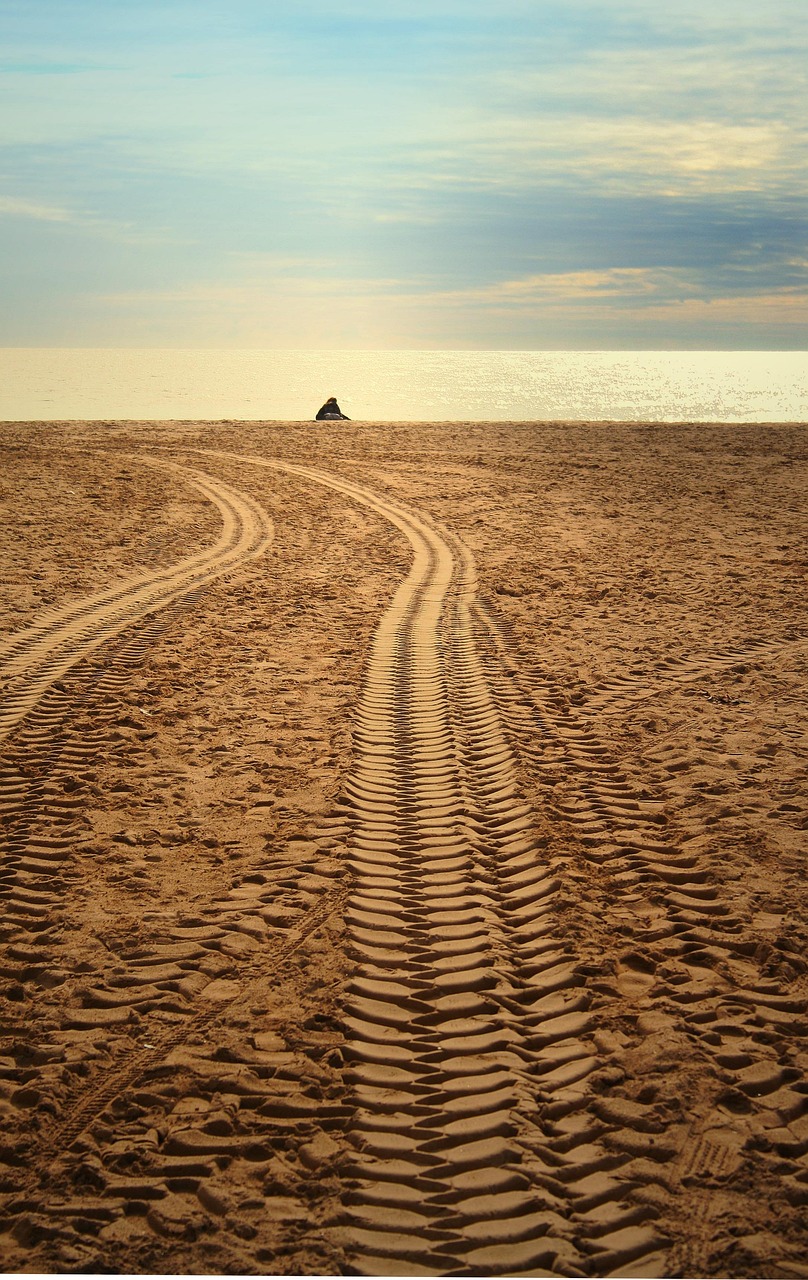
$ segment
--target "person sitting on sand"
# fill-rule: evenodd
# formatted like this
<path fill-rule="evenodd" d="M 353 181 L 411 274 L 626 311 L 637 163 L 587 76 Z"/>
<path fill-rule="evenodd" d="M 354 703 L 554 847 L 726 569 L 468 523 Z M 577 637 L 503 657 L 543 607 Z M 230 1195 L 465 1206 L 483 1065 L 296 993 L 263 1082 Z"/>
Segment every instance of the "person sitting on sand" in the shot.
<path fill-rule="evenodd" d="M 331 396 L 316 414 L 315 421 L 330 420 L 350 420 L 347 416 L 342 413 L 337 402 L 336 397 Z"/>

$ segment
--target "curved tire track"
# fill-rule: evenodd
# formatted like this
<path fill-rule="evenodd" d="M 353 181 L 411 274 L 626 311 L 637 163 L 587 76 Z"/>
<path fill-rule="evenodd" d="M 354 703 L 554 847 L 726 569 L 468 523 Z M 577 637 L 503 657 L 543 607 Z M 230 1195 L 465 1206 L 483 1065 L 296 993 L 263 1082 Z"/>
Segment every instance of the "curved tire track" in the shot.
<path fill-rule="evenodd" d="M 356 1104 L 344 1223 L 334 1230 L 355 1272 L 374 1275 L 415 1268 L 423 1274 L 496 1274 L 545 1269 L 560 1275 L 608 1274 L 640 1258 L 653 1275 L 667 1242 L 642 1224 L 650 1211 L 629 1201 L 632 1180 L 620 1173 L 630 1158 L 599 1143 L 606 1126 L 582 1112 L 588 1075 L 601 1063 L 589 1035 L 588 998 L 572 952 L 555 931 L 553 900 L 558 881 L 543 857 L 529 808 L 518 793 L 514 758 L 476 646 L 472 611 L 476 586 L 471 556 L 458 540 L 442 533 L 425 517 L 359 485 L 316 469 L 255 457 L 237 460 L 272 467 L 335 489 L 379 513 L 404 533 L 413 548 L 412 566 L 378 625 L 354 731 L 354 765 L 346 785 L 354 880 L 347 917 L 356 971 L 349 987 L 345 1013 L 347 1076 Z"/>
<path fill-rule="evenodd" d="M 66 980 L 58 959 L 66 891 L 75 878 L 70 851 L 83 834 L 78 819 L 86 799 L 75 777 L 88 764 L 116 716 L 104 703 L 124 687 L 149 646 L 161 635 L 173 616 L 195 599 L 206 584 L 246 559 L 260 555 L 272 539 L 271 519 L 252 498 L 198 471 L 149 459 L 149 465 L 168 467 L 212 501 L 222 514 L 222 533 L 211 547 L 155 573 L 138 575 L 123 584 L 46 613 L 37 623 L 5 641 L 2 673 L 10 682 L 11 694 L 0 706 L 0 741 L 5 738 L 0 759 L 0 816 L 3 822 L 3 858 L 0 881 L 3 918 L 0 924 L 0 975 L 15 984 L 31 981 L 46 988 Z M 82 1010 L 65 1015 L 79 1025 L 125 1025 L 128 1004 L 119 1017 L 89 990 Z M 153 1003 L 181 998 L 164 984 L 151 992 Z M 92 731 L 75 727 L 79 715 L 92 713 Z M 93 1085 L 89 1104 L 99 1110 L 102 1093 Z"/>
<path fill-rule="evenodd" d="M 0 711 L 0 742 L 31 712 L 43 695 L 68 670 L 100 646 L 146 616 L 166 607 L 184 594 L 196 590 L 248 559 L 260 555 L 272 541 L 273 529 L 269 517 L 252 498 L 203 473 L 161 460 L 141 459 L 150 465 L 171 469 L 214 504 L 222 515 L 222 531 L 216 542 L 206 550 L 182 559 L 163 570 L 138 575 L 123 583 L 44 613 L 36 623 L 0 643 L 0 681 L 5 689 Z"/>
<path fill-rule="evenodd" d="M 0 762 L 0 813 L 4 828 L 4 856 L 0 885 L 4 906 L 0 938 L 39 953 L 21 967 L 44 965 L 47 937 L 57 931 L 66 875 L 71 876 L 69 851 L 80 830 L 76 826 L 83 800 L 74 780 L 64 790 L 64 775 L 88 759 L 110 716 L 96 705 L 125 685 L 149 644 L 162 632 L 172 614 L 189 603 L 209 581 L 263 551 L 273 535 L 270 519 L 253 499 L 200 472 L 149 459 L 150 465 L 167 466 L 209 498 L 222 513 L 223 529 L 214 545 L 157 573 L 139 575 L 125 583 L 46 613 L 37 623 L 7 640 L 0 675 L 9 682 L 9 691 L 0 705 L 0 742 L 7 739 Z M 92 733 L 77 734 L 74 724 L 77 714 L 94 706 Z M 104 644 L 103 661 L 88 661 Z M 71 670 L 70 681 L 59 682 Z"/>
<path fill-rule="evenodd" d="M 525 759 L 535 754 L 537 735 L 567 762 L 572 802 L 556 816 L 579 834 L 594 863 L 615 866 L 627 902 L 633 888 L 661 890 L 670 944 L 697 978 L 713 949 L 735 950 L 735 925 L 708 874 L 666 838 L 653 804 L 636 794 L 589 726 L 557 710 L 557 689 L 522 679 L 494 622 L 477 598 L 473 563 L 463 544 L 418 513 L 341 477 L 293 464 L 219 453 L 242 463 L 270 466 L 335 490 L 375 511 L 406 535 L 414 558 L 377 631 L 356 721 L 354 765 L 345 786 L 344 826 L 349 828 L 353 884 L 346 915 L 355 967 L 343 1018 L 353 1108 L 300 1094 L 301 1069 L 249 1050 L 228 1059 L 243 1102 L 237 1136 L 181 1128 L 132 1171 L 127 1163 L 147 1130 L 148 1117 L 134 1121 L 130 1152 L 105 1154 L 105 1173 L 96 1172 L 104 1213 L 123 1217 L 147 1192 L 156 1199 L 147 1220 L 157 1234 L 171 1235 L 171 1197 L 182 1194 L 210 1209 L 220 1194 L 216 1161 L 263 1158 L 311 1140 L 303 1161 L 311 1169 L 324 1130 L 354 1145 L 348 1162 L 334 1166 L 345 1189 L 342 1218 L 327 1233 L 354 1273 L 660 1275 L 681 1263 L 652 1224 L 667 1196 L 703 1169 L 717 1177 L 733 1169 L 733 1152 L 696 1131 L 687 1141 L 665 1129 L 653 1107 L 597 1080 L 609 1058 L 599 1047 L 588 1001 L 599 991 L 559 930 L 555 869 L 518 790 L 514 739 Z M 170 1008 L 184 1020 L 111 1072 L 103 1089 L 74 1093 L 58 1124 L 45 1127 L 39 1158 L 51 1158 L 138 1079 L 138 1102 L 161 1112 L 170 1107 L 173 1048 L 209 1022 L 184 989 L 200 955 L 229 948 L 231 918 L 266 940 L 259 914 L 269 904 L 268 886 L 246 886 L 173 932 L 170 942 L 131 960 L 144 984 L 131 987 L 131 973 L 89 993 L 79 1019 L 89 1026 L 131 1006 L 133 990 L 142 1009 Z M 759 985 L 711 992 L 687 983 L 649 995 L 697 1013 L 715 1039 L 726 1009 L 770 1007 L 775 1017 L 792 1016 L 797 1006 Z M 801 1115 L 804 1099 L 794 1075 L 770 1058 L 731 1061 L 721 1045 L 739 1100 L 772 1097 Z M 296 935 L 254 952 L 241 971 L 259 973 L 301 944 Z M 225 1078 L 214 1054 L 199 1058 L 200 1091 L 207 1099 Z M 338 891 L 301 923 L 301 938 L 343 903 Z M 629 977 L 649 991 L 651 979 L 632 957 Z M 278 1072 L 294 1076 L 295 1096 L 282 1097 Z M 59 1208 L 82 1217 L 87 1206 L 78 1198 Z M 29 900 L 32 923 L 43 904 Z M 9 804 L 19 782 L 9 775 Z"/>
<path fill-rule="evenodd" d="M 284 892 L 264 870 L 254 870 L 197 911 L 151 925 L 137 943 L 116 948 L 109 966 L 87 981 L 60 968 L 59 935 L 73 877 L 71 850 L 81 836 L 82 772 L 121 713 L 114 700 L 170 619 L 212 579 L 267 546 L 273 527 L 257 503 L 218 480 L 177 467 L 222 510 L 224 529 L 213 548 L 49 615 L 12 644 L 19 668 L 30 660 L 32 707 L 3 746 L 0 761 L 0 808 L 9 831 L 3 872 L 0 974 L 26 990 L 28 1022 L 4 1026 L 2 1076 L 14 1107 L 31 1120 L 0 1142 L 0 1231 L 4 1243 L 62 1241 L 77 1266 L 86 1222 L 112 1231 L 147 1199 L 149 1226 L 157 1236 L 172 1238 L 186 1229 L 169 1208 L 181 1194 L 188 1223 L 203 1210 L 220 1215 L 219 1190 L 211 1191 L 223 1162 L 242 1156 L 272 1165 L 279 1130 L 285 1143 L 305 1143 L 312 1130 L 308 1097 L 295 1106 L 274 1080 L 278 1069 L 293 1077 L 295 1099 L 317 1069 L 306 1054 L 320 1047 L 302 1035 L 299 1053 L 258 1051 L 249 1042 L 220 1054 L 215 1030 L 224 1010 L 246 1025 L 256 989 L 295 965 L 297 953 L 344 908 L 344 892 L 335 880 L 315 875 L 279 924 L 276 907 Z M 147 1175 L 141 1173 L 147 1124 L 137 1124 L 146 1107 L 165 1117 L 176 1103 L 175 1080 L 198 1075 L 198 1091 L 213 1111 L 218 1088 L 238 1086 L 244 1097 L 244 1136 L 188 1135 L 180 1120 Z M 67 995 L 57 1011 L 40 1007 L 55 984 L 64 984 Z M 110 1152 L 100 1117 L 107 1117 L 122 1140 Z M 55 666 L 71 667 L 67 680 L 56 680 Z M 77 722 L 92 720 L 90 734 Z"/>

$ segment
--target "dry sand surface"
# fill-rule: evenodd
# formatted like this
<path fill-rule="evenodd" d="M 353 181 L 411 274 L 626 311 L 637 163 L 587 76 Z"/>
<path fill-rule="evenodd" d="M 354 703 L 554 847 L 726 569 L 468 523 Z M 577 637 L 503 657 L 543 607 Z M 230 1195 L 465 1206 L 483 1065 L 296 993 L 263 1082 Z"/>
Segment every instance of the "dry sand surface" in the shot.
<path fill-rule="evenodd" d="M 0 931 L 0 1262 L 10 1272 L 808 1277 L 808 1084 L 806 1042 L 805 535 L 806 427 L 768 426 L 263 424 L 227 423 L 6 424 L 2 429 L 0 803 L 4 837 Z"/>

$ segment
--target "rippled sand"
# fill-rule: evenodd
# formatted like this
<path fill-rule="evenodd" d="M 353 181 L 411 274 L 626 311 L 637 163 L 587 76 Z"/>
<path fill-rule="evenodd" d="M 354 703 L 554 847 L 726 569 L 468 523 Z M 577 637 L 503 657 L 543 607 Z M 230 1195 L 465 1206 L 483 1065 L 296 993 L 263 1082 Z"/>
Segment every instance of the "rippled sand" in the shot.
<path fill-rule="evenodd" d="M 804 1276 L 808 1148 L 804 886 L 806 813 L 805 426 L 255 424 L 231 423 L 10 424 L 1 427 L 0 614 L 0 812 L 2 816 L 0 1258 L 8 1271 L 307 1274 Z"/>

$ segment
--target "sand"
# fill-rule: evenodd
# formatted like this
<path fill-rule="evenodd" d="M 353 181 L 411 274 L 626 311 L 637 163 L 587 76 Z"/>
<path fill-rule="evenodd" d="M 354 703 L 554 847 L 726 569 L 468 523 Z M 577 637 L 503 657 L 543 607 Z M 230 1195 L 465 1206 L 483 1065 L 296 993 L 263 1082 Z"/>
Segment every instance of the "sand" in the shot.
<path fill-rule="evenodd" d="M 268 423 L 10 423 L 1 427 L 0 617 L 0 808 L 4 837 L 0 931 L 0 1261 L 6 1272 L 808 1277 L 808 1105 L 804 878 L 806 838 L 805 426 Z"/>

